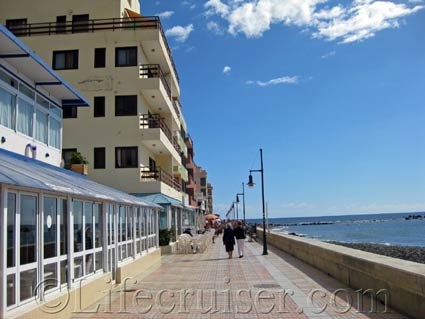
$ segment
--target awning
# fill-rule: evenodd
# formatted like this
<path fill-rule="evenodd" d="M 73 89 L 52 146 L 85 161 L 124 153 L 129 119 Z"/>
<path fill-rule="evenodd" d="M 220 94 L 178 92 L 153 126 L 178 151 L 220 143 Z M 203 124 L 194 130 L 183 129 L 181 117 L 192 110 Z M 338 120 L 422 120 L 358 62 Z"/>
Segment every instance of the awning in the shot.
<path fill-rule="evenodd" d="M 178 200 L 164 194 L 160 193 L 157 193 L 153 194 L 132 194 L 135 196 L 142 199 L 143 200 L 164 206 L 170 206 L 170 205 L 175 207 L 184 208 L 182 202 Z"/>
<path fill-rule="evenodd" d="M 138 18 L 143 16 L 139 13 L 135 11 L 131 10 L 127 8 L 125 10 L 127 14 L 130 18 Z"/>
<path fill-rule="evenodd" d="M 160 206 L 129 194 L 96 182 L 90 180 L 83 175 L 30 158 L 4 150 L 0 149 L 0 184 L 15 186 L 26 187 L 36 190 L 41 190 L 76 196 L 80 196 L 94 199 L 110 201 L 121 204 L 157 208 L 161 208 Z"/>
<path fill-rule="evenodd" d="M 0 24 L 0 61 L 4 60 L 11 65 L 21 73 L 30 79 L 34 81 L 36 87 L 40 87 L 42 88 L 57 99 L 62 102 L 62 106 L 89 106 L 90 102 L 85 98 L 37 55 L 31 50 L 5 27 L 4 25 Z"/>

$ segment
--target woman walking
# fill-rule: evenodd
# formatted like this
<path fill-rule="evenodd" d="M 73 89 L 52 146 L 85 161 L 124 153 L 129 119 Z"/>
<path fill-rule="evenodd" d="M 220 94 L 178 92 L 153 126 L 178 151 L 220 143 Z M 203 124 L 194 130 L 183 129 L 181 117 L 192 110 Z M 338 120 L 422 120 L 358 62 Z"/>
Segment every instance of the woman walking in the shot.
<path fill-rule="evenodd" d="M 242 258 L 244 254 L 244 242 L 246 237 L 245 234 L 245 230 L 243 226 L 241 221 L 238 221 L 237 226 L 234 231 L 234 236 L 236 237 L 238 249 L 239 258 Z"/>
<path fill-rule="evenodd" d="M 229 222 L 224 229 L 223 238 L 223 243 L 225 246 L 226 251 L 228 254 L 228 258 L 231 259 L 232 257 L 233 252 L 235 243 L 234 232 Z"/>

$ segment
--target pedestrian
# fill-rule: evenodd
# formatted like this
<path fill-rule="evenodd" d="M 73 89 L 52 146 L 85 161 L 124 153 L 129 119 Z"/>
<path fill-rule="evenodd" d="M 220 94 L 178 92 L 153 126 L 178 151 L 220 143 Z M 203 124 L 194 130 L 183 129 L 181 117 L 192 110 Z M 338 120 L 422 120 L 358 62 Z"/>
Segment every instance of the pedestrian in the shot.
<path fill-rule="evenodd" d="M 237 223 L 237 226 L 234 231 L 234 235 L 237 241 L 238 250 L 239 258 L 242 258 L 244 254 L 244 242 L 246 238 L 244 225 L 243 227 L 241 220 L 240 222 L 239 220 Z"/>
<path fill-rule="evenodd" d="M 228 258 L 231 259 L 232 257 L 233 252 L 235 243 L 234 232 L 232 228 L 230 223 L 229 222 L 226 226 L 224 230 L 223 237 L 223 243 L 225 246 L 226 251 L 228 254 Z"/>

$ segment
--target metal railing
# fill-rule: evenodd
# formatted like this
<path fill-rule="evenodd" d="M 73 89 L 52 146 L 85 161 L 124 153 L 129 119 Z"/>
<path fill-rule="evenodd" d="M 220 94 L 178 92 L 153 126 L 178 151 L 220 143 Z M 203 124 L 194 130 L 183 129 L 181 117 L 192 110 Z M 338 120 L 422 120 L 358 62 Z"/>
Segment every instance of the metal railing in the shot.
<path fill-rule="evenodd" d="M 176 190 L 181 192 L 182 190 L 182 186 L 178 179 L 176 178 L 171 174 L 165 171 L 158 167 L 158 168 L 153 170 L 149 168 L 146 167 L 141 169 L 141 181 L 145 182 L 152 181 L 158 181 L 162 182 Z"/>
<path fill-rule="evenodd" d="M 158 114 L 141 114 L 139 120 L 139 125 L 140 129 L 147 129 L 160 128 L 167 137 L 170 142 L 176 150 L 177 151 L 179 155 L 183 152 L 182 151 L 177 141 L 177 138 L 172 136 L 172 132 L 167 125 L 162 117 Z"/>
<path fill-rule="evenodd" d="M 167 93 L 168 98 L 171 100 L 171 90 L 169 85 L 166 79 L 164 74 L 161 69 L 159 64 L 143 64 L 139 66 L 139 74 L 140 78 L 159 78 L 164 86 L 165 89 Z"/>
<path fill-rule="evenodd" d="M 17 36 L 51 35 L 76 33 L 93 32 L 112 30 L 112 31 L 119 30 L 159 29 L 161 35 L 171 62 L 177 81 L 179 81 L 179 78 L 169 45 L 164 32 L 159 16 L 147 16 L 145 17 L 118 18 L 98 19 L 94 19 L 83 21 L 49 22 L 17 25 L 13 26 L 12 25 L 8 26 L 9 30 Z"/>

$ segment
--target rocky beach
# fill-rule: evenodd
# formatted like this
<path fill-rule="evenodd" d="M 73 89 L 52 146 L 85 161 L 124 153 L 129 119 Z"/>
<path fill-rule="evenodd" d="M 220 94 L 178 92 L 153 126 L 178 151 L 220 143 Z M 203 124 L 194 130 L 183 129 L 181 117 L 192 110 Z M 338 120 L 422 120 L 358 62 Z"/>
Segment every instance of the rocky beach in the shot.
<path fill-rule="evenodd" d="M 401 259 L 419 263 L 425 264 L 425 247 L 410 246 L 390 245 L 381 244 L 365 243 L 351 243 L 333 242 L 329 242 L 331 243 L 351 248 L 373 253 Z"/>

